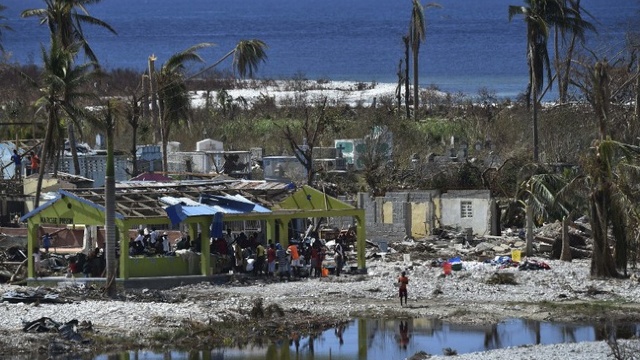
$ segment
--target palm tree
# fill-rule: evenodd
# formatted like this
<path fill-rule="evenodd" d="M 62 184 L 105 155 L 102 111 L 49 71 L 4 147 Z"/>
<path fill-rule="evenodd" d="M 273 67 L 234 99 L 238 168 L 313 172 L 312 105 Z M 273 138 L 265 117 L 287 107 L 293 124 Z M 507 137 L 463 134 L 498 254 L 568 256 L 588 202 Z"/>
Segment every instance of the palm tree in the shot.
<path fill-rule="evenodd" d="M 267 57 L 266 51 L 267 45 L 262 41 L 258 39 L 254 39 L 250 40 L 242 40 L 237 43 L 236 46 L 216 62 L 193 75 L 188 78 L 190 79 L 200 75 L 216 67 L 221 63 L 233 55 L 232 66 L 233 70 L 242 78 L 248 77 L 252 78 L 254 74 L 258 69 L 260 63 L 266 61 Z"/>
<path fill-rule="evenodd" d="M 409 104 L 410 94 L 410 88 L 409 63 L 410 55 L 409 57 L 410 49 L 409 36 L 403 36 L 403 40 L 405 51 L 404 57 L 405 63 L 405 75 L 404 79 L 405 91 L 405 106 L 406 118 L 410 120 L 410 108 Z"/>
<path fill-rule="evenodd" d="M 162 155 L 162 160 L 163 172 L 168 172 L 167 150 L 168 138 L 172 126 L 188 119 L 190 106 L 190 97 L 186 86 L 185 67 L 186 63 L 191 62 L 203 62 L 203 59 L 196 52 L 203 48 L 213 45 L 209 43 L 200 43 L 173 55 L 161 66 L 159 73 L 155 75 L 158 87 L 157 94 L 159 112 Z"/>
<path fill-rule="evenodd" d="M 62 48 L 55 37 L 53 37 L 49 53 L 43 46 L 41 49 L 43 61 L 43 68 L 41 88 L 44 96 L 37 100 L 36 105 L 47 114 L 47 125 L 41 157 L 39 172 L 38 183 L 36 191 L 35 206 L 39 205 L 42 182 L 48 161 L 53 159 L 61 144 L 55 141 L 60 141 L 61 121 L 66 118 L 72 121 L 78 121 L 85 116 L 84 110 L 75 105 L 78 100 L 90 96 L 84 87 L 91 75 L 90 68 L 93 65 L 89 63 L 73 67 L 73 59 L 77 53 L 78 47 Z"/>
<path fill-rule="evenodd" d="M 510 5 L 508 9 L 509 22 L 516 16 L 522 15 L 527 26 L 527 58 L 529 74 L 529 82 L 526 92 L 527 108 L 533 100 L 533 161 L 539 161 L 538 121 L 537 105 L 539 101 L 538 97 L 544 86 L 544 76 L 546 72 L 550 85 L 552 80 L 550 63 L 547 45 L 550 27 L 555 26 L 562 30 L 568 30 L 583 37 L 584 31 L 589 26 L 573 8 L 567 6 L 563 0 L 524 0 L 525 6 Z"/>
<path fill-rule="evenodd" d="M 40 18 L 40 24 L 47 24 L 49 28 L 51 38 L 57 37 L 60 46 L 64 49 L 79 44 L 90 61 L 98 68 L 98 59 L 86 40 L 81 26 L 84 24 L 94 25 L 106 29 L 115 34 L 115 30 L 107 23 L 94 17 L 90 16 L 86 8 L 87 5 L 99 3 L 101 0 L 44 0 L 47 8 L 35 9 L 29 9 L 22 12 L 21 17 L 36 17 Z M 76 142 L 74 128 L 74 124 L 70 122 L 67 125 L 67 129 L 74 167 L 74 171 L 76 175 L 80 175 L 79 162 L 76 147 Z"/>
<path fill-rule="evenodd" d="M 190 99 L 185 82 L 217 66 L 233 55 L 233 69 L 242 78 L 247 76 L 252 77 L 257 70 L 260 63 L 266 61 L 266 44 L 260 40 L 254 39 L 252 40 L 241 40 L 234 48 L 213 64 L 188 77 L 184 73 L 186 62 L 203 62 L 202 58 L 196 53 L 200 49 L 214 45 L 210 43 L 203 43 L 195 45 L 179 53 L 175 54 L 164 63 L 156 76 L 157 82 L 157 95 L 160 113 L 160 124 L 163 159 L 162 163 L 164 173 L 168 170 L 167 153 L 168 138 L 172 125 L 189 118 Z"/>
<path fill-rule="evenodd" d="M 0 39 L 1 40 L 3 33 L 2 35 L 2 30 L 12 30 L 12 28 L 8 25 L 3 22 L 6 20 L 6 16 L 0 15 Z M 5 10 L 6 10 L 6 6 L 0 4 L 0 14 Z M 4 49 L 2 45 L 2 43 L 0 40 L 0 48 L 0 52 L 4 52 Z"/>
<path fill-rule="evenodd" d="M 426 40 L 426 23 L 424 11 L 424 8 L 418 0 L 412 0 L 413 3 L 408 35 L 413 57 L 413 70 L 414 90 L 413 88 L 414 96 L 414 120 L 417 120 L 417 115 L 419 104 L 419 54 L 420 44 Z M 426 7 L 442 7 L 438 4 L 434 3 L 426 4 Z"/>
<path fill-rule="evenodd" d="M 51 36 L 58 36 L 60 39 L 60 44 L 65 48 L 77 43 L 81 44 L 85 54 L 91 62 L 98 66 L 98 60 L 85 37 L 81 25 L 85 24 L 94 25 L 106 29 L 114 34 L 118 33 L 107 23 L 94 17 L 90 16 L 86 8 L 87 5 L 100 3 L 100 0 L 44 0 L 47 8 L 23 10 L 21 17 L 36 17 L 40 18 L 40 24 L 48 24 Z"/>

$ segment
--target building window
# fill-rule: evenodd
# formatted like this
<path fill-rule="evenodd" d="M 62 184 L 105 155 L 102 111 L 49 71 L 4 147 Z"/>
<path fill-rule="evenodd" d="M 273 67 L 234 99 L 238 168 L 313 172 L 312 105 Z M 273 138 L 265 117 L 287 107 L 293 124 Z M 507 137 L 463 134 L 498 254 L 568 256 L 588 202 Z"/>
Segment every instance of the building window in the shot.
<path fill-rule="evenodd" d="M 461 208 L 461 218 L 471 218 L 473 217 L 473 213 L 472 202 L 470 201 L 463 201 L 462 200 L 460 210 Z"/>

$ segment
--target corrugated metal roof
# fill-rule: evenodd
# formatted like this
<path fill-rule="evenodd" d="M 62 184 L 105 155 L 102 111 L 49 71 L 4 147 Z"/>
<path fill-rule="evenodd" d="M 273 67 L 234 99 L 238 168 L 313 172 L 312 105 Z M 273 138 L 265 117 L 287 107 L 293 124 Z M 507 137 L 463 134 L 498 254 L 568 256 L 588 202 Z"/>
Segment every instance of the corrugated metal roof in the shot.
<path fill-rule="evenodd" d="M 187 199 L 199 203 L 201 195 L 218 196 L 234 196 L 238 195 L 250 202 L 260 206 L 260 208 L 268 211 L 274 205 L 290 195 L 293 190 L 290 184 L 284 183 L 257 181 L 235 180 L 231 181 L 227 180 L 219 181 L 202 180 L 198 181 L 188 181 L 164 183 L 152 182 L 132 182 L 118 183 L 116 189 L 116 211 L 128 218 L 163 217 L 167 215 L 165 211 L 167 204 L 159 200 L 164 197 Z M 77 197 L 104 206 L 104 189 L 74 189 L 68 191 Z"/>

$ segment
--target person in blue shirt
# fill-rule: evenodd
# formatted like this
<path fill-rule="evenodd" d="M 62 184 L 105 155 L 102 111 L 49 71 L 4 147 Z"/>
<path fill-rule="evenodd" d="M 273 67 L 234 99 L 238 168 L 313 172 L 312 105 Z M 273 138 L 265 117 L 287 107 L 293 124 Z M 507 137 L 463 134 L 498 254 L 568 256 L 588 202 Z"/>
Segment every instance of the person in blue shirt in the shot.
<path fill-rule="evenodd" d="M 11 156 L 11 160 L 14 164 L 15 170 L 15 179 L 20 179 L 21 177 L 22 157 L 22 156 L 18 154 L 18 151 L 14 149 L 13 151 L 13 155 Z"/>
<path fill-rule="evenodd" d="M 45 253 L 48 253 L 50 246 L 51 248 L 51 243 L 52 239 L 49 233 L 47 233 L 43 236 L 42 241 L 43 239 L 43 248 L 45 249 Z"/>

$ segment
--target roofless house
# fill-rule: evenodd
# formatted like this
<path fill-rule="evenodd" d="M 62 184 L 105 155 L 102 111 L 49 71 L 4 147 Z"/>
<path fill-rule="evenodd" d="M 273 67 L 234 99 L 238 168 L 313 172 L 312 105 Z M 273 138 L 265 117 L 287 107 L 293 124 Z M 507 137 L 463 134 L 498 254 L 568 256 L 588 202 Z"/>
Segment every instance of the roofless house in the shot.
<path fill-rule="evenodd" d="M 212 268 L 209 241 L 213 231 L 220 232 L 224 227 L 224 222 L 249 220 L 266 222 L 266 239 L 279 240 L 283 245 L 288 243 L 288 224 L 292 219 L 330 217 L 353 217 L 357 224 L 357 243 L 358 269 L 366 272 L 364 252 L 365 242 L 364 211 L 330 196 L 323 192 L 308 186 L 295 189 L 291 184 L 268 182 L 235 180 L 217 181 L 213 180 L 166 183 L 119 183 L 116 190 L 116 218 L 117 238 L 122 243 L 118 264 L 118 278 L 122 281 L 151 277 L 184 276 L 208 277 L 217 270 Z M 56 197 L 25 215 L 20 220 L 28 222 L 28 275 L 31 280 L 36 276 L 33 258 L 33 252 L 39 241 L 38 230 L 41 225 L 67 226 L 71 225 L 104 226 L 105 214 L 105 197 L 102 189 L 79 189 L 75 190 L 59 190 Z M 192 239 L 201 234 L 201 252 L 194 270 L 194 263 L 177 256 L 130 257 L 126 246 L 130 238 L 130 231 L 137 229 L 142 225 L 174 227 L 179 223 L 186 227 Z"/>

